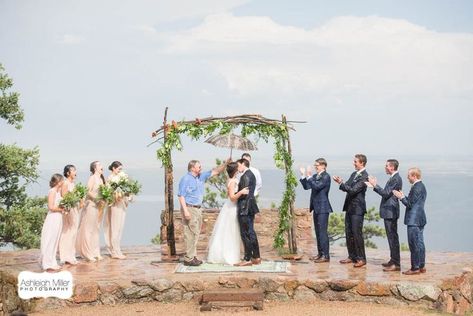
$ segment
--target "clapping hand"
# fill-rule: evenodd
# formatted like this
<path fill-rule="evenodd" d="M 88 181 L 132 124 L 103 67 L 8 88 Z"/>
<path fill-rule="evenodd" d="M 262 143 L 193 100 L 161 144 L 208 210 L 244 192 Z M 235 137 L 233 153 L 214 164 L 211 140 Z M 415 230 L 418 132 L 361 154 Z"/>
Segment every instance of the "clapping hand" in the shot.
<path fill-rule="evenodd" d="M 304 167 L 300 167 L 300 170 L 299 168 L 302 177 L 306 176 L 305 175 L 305 171 L 306 172 Z"/>
<path fill-rule="evenodd" d="M 370 176 L 369 176 L 367 181 L 365 183 L 368 187 L 372 187 L 373 188 L 377 185 L 377 181 L 376 177 Z"/>
<path fill-rule="evenodd" d="M 393 190 L 392 193 L 393 191 L 394 196 L 395 196 L 399 199 L 401 199 L 405 197 L 405 196 L 402 191 Z"/>
<path fill-rule="evenodd" d="M 311 177 L 312 175 L 312 171 L 313 173 L 312 167 L 309 165 L 308 164 L 306 171 L 306 175 L 307 177 Z"/>
<path fill-rule="evenodd" d="M 241 190 L 240 191 L 242 195 L 248 195 L 249 193 L 249 189 L 250 188 L 246 187 Z"/>
<path fill-rule="evenodd" d="M 333 176 L 333 180 L 337 183 L 340 184 L 344 181 L 343 180 L 341 177 L 337 176 Z"/>

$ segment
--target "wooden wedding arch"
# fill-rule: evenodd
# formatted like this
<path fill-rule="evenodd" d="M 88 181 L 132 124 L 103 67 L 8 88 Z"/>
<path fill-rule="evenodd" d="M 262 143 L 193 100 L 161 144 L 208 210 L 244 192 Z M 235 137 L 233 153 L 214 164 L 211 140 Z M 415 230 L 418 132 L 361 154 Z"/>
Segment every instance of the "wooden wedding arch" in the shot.
<path fill-rule="evenodd" d="M 171 153 L 173 149 L 183 150 L 180 135 L 186 135 L 195 140 L 216 134 L 228 134 L 234 129 L 240 127 L 242 136 L 254 135 L 267 142 L 273 138 L 275 146 L 274 159 L 276 167 L 285 170 L 285 190 L 282 201 L 278 208 L 279 212 L 279 224 L 274 239 L 274 247 L 281 251 L 285 244 L 285 235 L 287 235 L 288 251 L 292 254 L 297 253 L 297 243 L 294 224 L 293 226 L 294 212 L 295 190 L 297 179 L 293 171 L 293 163 L 289 131 L 295 131 L 292 123 L 306 123 L 299 121 L 288 121 L 283 114 L 281 120 L 269 119 L 257 114 L 248 114 L 224 117 L 216 117 L 198 118 L 194 120 L 177 122 L 173 120 L 169 123 L 167 117 L 168 107 L 165 108 L 163 125 L 152 133 L 153 141 L 149 145 L 156 143 L 161 144 L 157 151 L 157 157 L 165 169 L 164 175 L 165 213 L 162 224 L 166 227 L 168 251 L 170 257 L 176 255 L 174 227 L 174 216 L 173 167 Z"/>

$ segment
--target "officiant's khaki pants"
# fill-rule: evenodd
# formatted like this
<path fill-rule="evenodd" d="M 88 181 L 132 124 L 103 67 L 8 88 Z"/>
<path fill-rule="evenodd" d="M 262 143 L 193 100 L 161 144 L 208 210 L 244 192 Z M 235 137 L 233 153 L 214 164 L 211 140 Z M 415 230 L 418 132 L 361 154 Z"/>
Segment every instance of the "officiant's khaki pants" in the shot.
<path fill-rule="evenodd" d="M 186 221 L 183 217 L 184 231 L 184 238 L 186 251 L 185 260 L 188 261 L 192 260 L 197 254 L 197 247 L 198 239 L 200 234 L 202 223 L 202 214 L 201 209 L 191 207 L 187 207 L 187 208 L 191 215 L 191 219 Z"/>

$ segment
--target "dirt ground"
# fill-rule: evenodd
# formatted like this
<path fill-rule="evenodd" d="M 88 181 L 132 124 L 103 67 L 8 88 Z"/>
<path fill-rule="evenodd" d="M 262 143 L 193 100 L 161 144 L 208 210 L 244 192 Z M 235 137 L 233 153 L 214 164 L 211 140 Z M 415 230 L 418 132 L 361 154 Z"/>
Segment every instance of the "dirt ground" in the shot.
<path fill-rule="evenodd" d="M 177 315 L 181 316 L 194 315 L 206 315 L 210 316 L 215 315 L 234 315 L 243 316 L 288 315 L 288 313 L 299 316 L 308 315 L 318 315 L 337 316 L 341 315 L 358 316 L 369 316 L 373 315 L 386 316 L 432 315 L 436 315 L 436 312 L 406 307 L 399 307 L 357 302 L 327 302 L 323 301 L 305 302 L 298 302 L 291 301 L 287 302 L 276 302 L 264 303 L 264 311 L 248 311 L 243 309 L 221 310 L 217 310 L 209 312 L 200 312 L 198 304 L 181 303 L 177 304 L 166 304 L 155 302 L 110 306 L 85 306 L 73 308 L 68 308 L 36 313 L 30 315 L 65 315 L 70 316 L 81 315 L 111 315 L 115 316 L 128 315 Z"/>

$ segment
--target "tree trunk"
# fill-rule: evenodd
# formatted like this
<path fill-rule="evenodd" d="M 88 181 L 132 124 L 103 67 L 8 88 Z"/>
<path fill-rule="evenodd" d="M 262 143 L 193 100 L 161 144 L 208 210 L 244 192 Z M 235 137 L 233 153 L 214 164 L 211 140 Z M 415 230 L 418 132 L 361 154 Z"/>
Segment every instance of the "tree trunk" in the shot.
<path fill-rule="evenodd" d="M 167 215 L 166 218 L 166 225 L 168 252 L 168 256 L 175 256 L 176 254 L 175 240 L 173 215 L 174 211 L 173 186 L 173 166 L 171 158 L 171 154 L 169 154 L 169 165 L 165 167 L 164 177 L 165 191 L 165 211 Z M 166 128 L 167 120 L 167 115 L 168 107 L 166 107 L 165 112 L 163 125 L 164 127 L 164 142 L 166 142 L 167 132 Z"/>
<path fill-rule="evenodd" d="M 289 205 L 289 210 L 291 218 L 290 219 L 290 226 L 288 232 L 288 244 L 290 253 L 295 254 L 297 253 L 297 238 L 295 224 L 294 202 L 294 198 L 292 198 Z M 285 126 L 287 133 L 287 148 L 289 155 L 292 160 L 292 153 L 290 140 L 289 135 L 289 130 L 287 124 L 286 116 L 282 114 L 282 121 Z M 284 160 L 286 173 L 291 172 L 290 168 L 291 168 L 286 160 Z M 286 146 L 285 142 L 283 146 Z"/>

